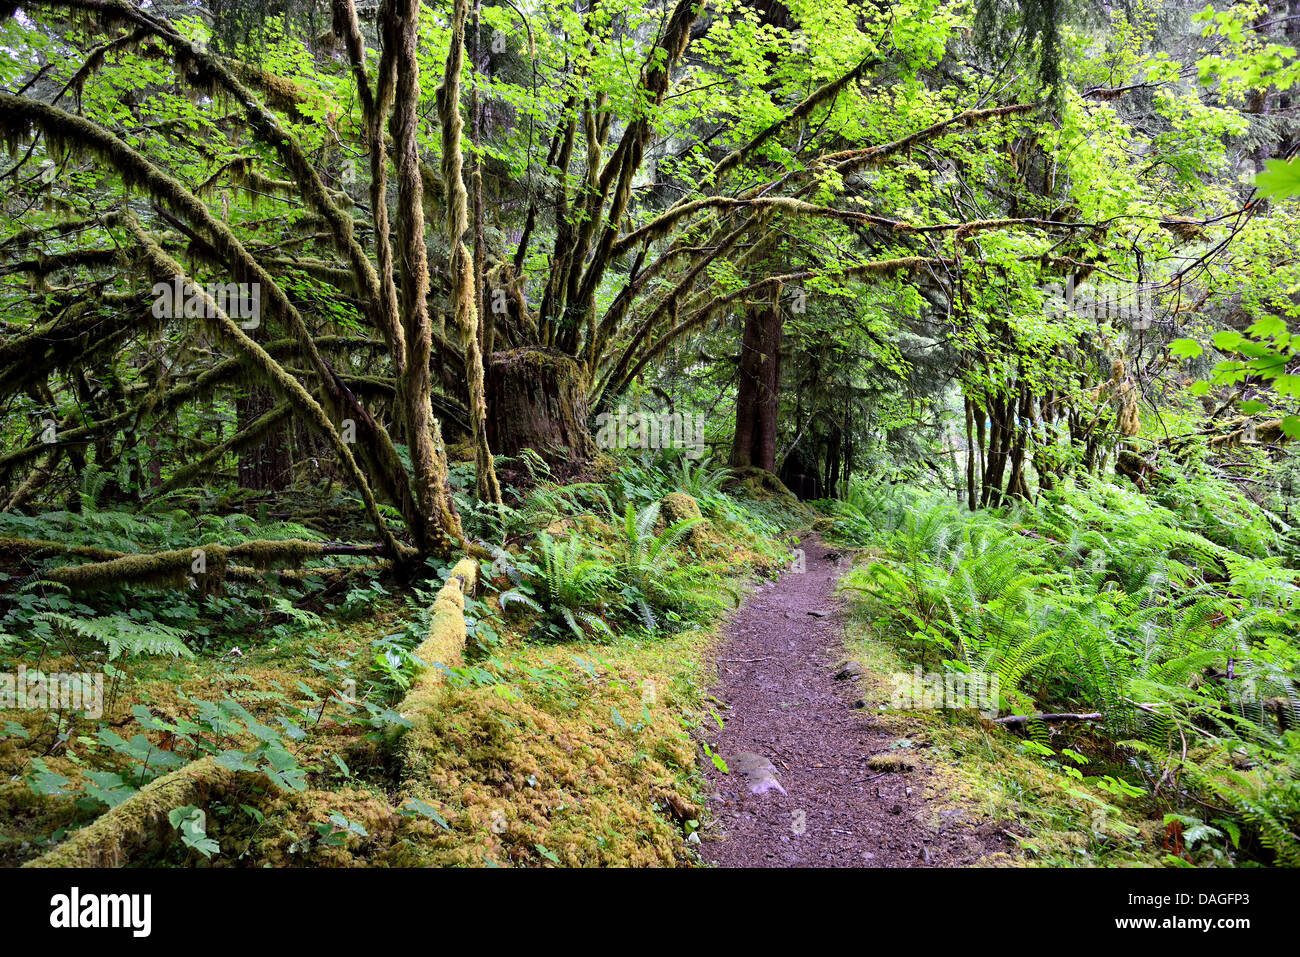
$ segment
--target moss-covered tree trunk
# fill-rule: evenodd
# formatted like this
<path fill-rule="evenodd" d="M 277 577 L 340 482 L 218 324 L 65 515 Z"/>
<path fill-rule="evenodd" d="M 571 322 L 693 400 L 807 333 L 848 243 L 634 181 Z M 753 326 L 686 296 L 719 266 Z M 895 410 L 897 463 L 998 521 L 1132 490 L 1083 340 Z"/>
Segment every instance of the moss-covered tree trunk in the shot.
<path fill-rule="evenodd" d="M 555 349 L 522 348 L 493 354 L 487 370 L 488 441 L 497 454 L 516 455 L 525 449 L 532 449 L 554 466 L 579 466 L 589 460 L 596 450 L 587 422 L 589 409 L 585 381 L 576 362 Z"/>

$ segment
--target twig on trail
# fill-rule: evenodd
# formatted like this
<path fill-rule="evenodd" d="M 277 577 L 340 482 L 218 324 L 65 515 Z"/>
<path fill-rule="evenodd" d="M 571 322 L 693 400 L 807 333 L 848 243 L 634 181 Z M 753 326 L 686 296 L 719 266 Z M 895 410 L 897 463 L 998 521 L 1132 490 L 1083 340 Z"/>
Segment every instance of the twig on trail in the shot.
<path fill-rule="evenodd" d="M 893 772 L 889 771 L 883 771 L 851 783 L 853 786 L 871 781 Z"/>
<path fill-rule="evenodd" d="M 761 661 L 771 660 L 771 656 L 748 659 L 743 658 L 735 659 L 718 659 L 718 661 L 728 663 L 753 663 Z"/>
<path fill-rule="evenodd" d="M 1104 716 L 1100 713 L 1045 713 L 1025 715 L 1010 716 L 994 719 L 992 723 L 1008 725 L 1017 725 L 1024 724 L 1032 720 L 1048 722 L 1063 721 L 1084 721 L 1101 720 Z"/>

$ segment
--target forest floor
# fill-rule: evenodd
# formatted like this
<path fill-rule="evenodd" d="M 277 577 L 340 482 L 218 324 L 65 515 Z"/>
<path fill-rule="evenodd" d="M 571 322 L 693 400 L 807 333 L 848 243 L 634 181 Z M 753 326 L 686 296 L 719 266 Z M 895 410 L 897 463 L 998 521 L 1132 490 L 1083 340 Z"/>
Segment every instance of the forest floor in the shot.
<path fill-rule="evenodd" d="M 834 590 L 850 561 L 810 534 L 802 542 L 804 571 L 790 571 L 758 588 L 729 622 L 717 651 L 718 682 L 712 693 L 721 704 L 723 727 L 709 736 L 711 749 L 728 768 L 705 767 L 710 790 L 702 857 L 722 867 L 857 866 L 900 867 L 1010 863 L 1015 846 L 1002 823 L 946 791 L 943 769 L 919 757 L 928 743 L 909 733 L 906 719 L 870 714 L 861 698 L 861 665 L 846 661 L 844 609 Z"/>

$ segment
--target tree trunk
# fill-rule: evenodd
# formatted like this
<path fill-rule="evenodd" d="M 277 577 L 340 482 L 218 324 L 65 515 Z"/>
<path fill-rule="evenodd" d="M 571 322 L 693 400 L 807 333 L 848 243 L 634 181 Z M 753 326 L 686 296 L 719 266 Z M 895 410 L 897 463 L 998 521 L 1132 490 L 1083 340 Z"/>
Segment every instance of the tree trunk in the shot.
<path fill-rule="evenodd" d="M 588 430 L 588 403 L 585 383 L 575 361 L 556 350 L 537 348 L 523 348 L 492 354 L 487 372 L 487 435 L 490 446 L 500 455 L 517 455 L 525 449 L 532 449 L 553 466 L 582 466 L 595 454 L 595 444 Z"/>
<path fill-rule="evenodd" d="M 262 440 L 238 453 L 238 478 L 240 488 L 260 491 L 286 489 L 291 477 L 291 461 L 288 429 L 282 424 L 272 428 Z M 272 409 L 276 403 L 274 394 L 265 387 L 255 386 L 248 389 L 236 398 L 236 435 Z"/>
<path fill-rule="evenodd" d="M 986 507 L 996 507 L 1001 504 L 1003 483 L 1011 436 L 1007 425 L 1006 401 L 1000 398 L 989 402 L 990 423 L 989 442 L 981 504 Z"/>
<path fill-rule="evenodd" d="M 838 422 L 833 425 L 827 444 L 826 449 L 825 471 L 823 481 L 825 497 L 834 499 L 838 497 L 838 481 L 843 440 L 843 430 Z"/>
<path fill-rule="evenodd" d="M 968 507 L 973 512 L 978 506 L 977 494 L 975 441 L 973 431 L 975 417 L 973 404 L 968 397 L 965 401 L 965 424 L 967 447 L 966 474 Z"/>
<path fill-rule="evenodd" d="M 779 306 L 774 302 L 748 311 L 742 341 L 736 408 L 736 424 L 731 461 L 733 467 L 755 466 L 770 471 L 775 471 L 775 461 L 779 404 L 780 350 L 782 335 L 782 319 Z"/>

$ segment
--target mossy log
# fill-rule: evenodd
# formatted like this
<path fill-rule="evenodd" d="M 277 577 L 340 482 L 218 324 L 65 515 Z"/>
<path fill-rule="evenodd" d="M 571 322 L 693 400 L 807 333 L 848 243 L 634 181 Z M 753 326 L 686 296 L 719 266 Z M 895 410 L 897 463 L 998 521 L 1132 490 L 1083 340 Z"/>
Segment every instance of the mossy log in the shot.
<path fill-rule="evenodd" d="M 401 739 L 398 749 L 404 777 L 418 776 L 427 765 L 427 754 L 436 748 L 436 743 L 428 740 L 431 717 L 437 712 L 440 697 L 445 685 L 443 672 L 439 665 L 454 666 L 462 663 L 467 631 L 464 615 L 464 597 L 476 587 L 479 563 L 471 557 L 458 562 L 435 598 L 428 636 L 414 653 L 425 665 L 397 710 L 414 725 Z"/>
<path fill-rule="evenodd" d="M 63 566 L 44 573 L 44 579 L 62 583 L 75 590 L 92 590 L 130 583 L 163 587 L 182 587 L 192 576 L 200 585 L 213 586 L 224 578 L 228 569 L 239 563 L 261 570 L 299 566 L 309 559 L 331 554 L 356 553 L 356 546 L 339 546 L 297 539 L 283 540 L 255 540 L 232 546 L 212 544 L 145 554 L 130 554 L 108 560 L 77 566 Z"/>
<path fill-rule="evenodd" d="M 464 618 L 464 597 L 477 586 L 478 564 L 474 558 L 465 558 L 455 565 L 447 581 L 435 596 L 428 636 L 415 651 L 416 657 L 425 663 L 425 667 L 416 678 L 400 706 L 399 711 L 404 715 L 414 715 L 428 710 L 443 680 L 442 672 L 438 665 L 455 666 L 462 663 L 467 630 Z"/>
<path fill-rule="evenodd" d="M 45 540 L 6 537 L 0 539 L 0 555 L 6 555 L 22 558 L 34 557 L 38 559 L 55 555 L 66 555 L 90 559 L 97 562 L 111 561 L 123 557 L 127 554 L 119 551 L 89 546 L 64 543 Z"/>
<path fill-rule="evenodd" d="M 208 756 L 158 778 L 48 852 L 24 865 L 28 867 L 121 867 L 159 853 L 179 838 L 169 821 L 169 813 L 175 808 L 191 805 L 204 808 L 211 799 L 226 794 L 238 785 L 271 787 L 269 780 L 258 772 L 236 772 L 224 767 Z"/>

